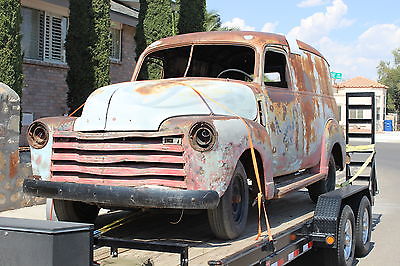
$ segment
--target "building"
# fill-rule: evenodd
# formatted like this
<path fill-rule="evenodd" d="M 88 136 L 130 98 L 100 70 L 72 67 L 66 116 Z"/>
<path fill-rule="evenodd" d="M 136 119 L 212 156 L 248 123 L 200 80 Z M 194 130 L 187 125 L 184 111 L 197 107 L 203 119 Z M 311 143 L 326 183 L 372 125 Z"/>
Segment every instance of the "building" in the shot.
<path fill-rule="evenodd" d="M 384 85 L 372 80 L 362 77 L 355 77 L 355 78 L 333 85 L 335 91 L 334 95 L 338 106 L 339 115 L 340 119 L 340 124 L 344 126 L 346 123 L 346 92 L 375 92 L 376 116 L 376 131 L 382 131 L 386 112 L 387 86 Z M 370 118 L 371 114 L 369 110 L 351 110 L 349 117 L 352 118 L 362 119 L 363 118 Z M 365 98 L 360 98 L 358 103 L 353 104 L 364 104 Z M 360 124 L 359 128 L 361 131 L 364 127 Z"/>
<path fill-rule="evenodd" d="M 22 47 L 24 54 L 23 68 L 24 76 L 24 84 L 22 100 L 22 109 L 23 115 L 22 124 L 27 125 L 36 119 L 49 116 L 59 116 L 68 113 L 67 100 L 67 90 L 66 77 L 68 69 L 65 59 L 65 49 L 64 44 L 67 33 L 69 12 L 69 0 L 21 0 L 23 21 L 21 26 L 22 38 Z M 112 53 L 110 59 L 111 65 L 110 74 L 112 83 L 130 80 L 136 58 L 134 37 L 138 20 L 138 9 L 139 0 L 126 1 L 130 6 L 111 1 L 111 21 Z"/>

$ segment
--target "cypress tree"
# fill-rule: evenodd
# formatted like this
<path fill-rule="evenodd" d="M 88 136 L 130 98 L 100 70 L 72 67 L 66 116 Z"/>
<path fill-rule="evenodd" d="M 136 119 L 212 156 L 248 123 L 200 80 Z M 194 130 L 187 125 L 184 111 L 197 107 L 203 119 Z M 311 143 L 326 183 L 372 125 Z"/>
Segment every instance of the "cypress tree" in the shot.
<path fill-rule="evenodd" d="M 110 56 L 111 52 L 110 47 L 111 42 L 110 29 L 110 0 L 70 0 L 70 20 L 66 44 L 66 59 L 69 66 L 69 70 L 67 76 L 67 83 L 69 88 L 68 97 L 68 105 L 71 111 L 73 111 L 83 104 L 92 91 L 100 87 L 110 84 Z"/>
<path fill-rule="evenodd" d="M 105 86 L 110 84 L 110 66 L 111 44 L 110 28 L 111 24 L 110 15 L 110 0 L 92 0 L 93 20 L 94 31 L 92 44 L 91 50 L 92 50 L 94 73 L 94 89 Z"/>
<path fill-rule="evenodd" d="M 70 0 L 70 9 L 69 26 L 66 41 L 66 60 L 69 66 L 69 69 L 67 75 L 67 83 L 69 88 L 68 95 L 68 105 L 71 111 L 73 111 L 79 107 L 93 90 L 94 88 L 94 71 L 92 63 L 92 55 L 90 50 L 93 31 L 91 15 L 91 0 Z"/>
<path fill-rule="evenodd" d="M 140 0 L 140 4 L 139 21 L 137 26 L 135 38 L 136 42 L 136 51 L 137 57 L 141 54 L 148 45 L 157 40 L 170 36 L 174 35 L 174 27 L 172 15 L 171 0 Z"/>
<path fill-rule="evenodd" d="M 22 93 L 23 80 L 22 67 L 23 57 L 21 51 L 21 42 L 20 25 L 22 20 L 20 10 L 20 0 L 0 0 L 0 81 L 11 87 L 20 97 Z"/>
<path fill-rule="evenodd" d="M 179 13 L 178 30 L 179 34 L 189 33 L 194 32 L 201 32 L 205 31 L 205 27 L 206 5 L 206 0 L 180 0 L 179 5 L 180 6 Z"/>

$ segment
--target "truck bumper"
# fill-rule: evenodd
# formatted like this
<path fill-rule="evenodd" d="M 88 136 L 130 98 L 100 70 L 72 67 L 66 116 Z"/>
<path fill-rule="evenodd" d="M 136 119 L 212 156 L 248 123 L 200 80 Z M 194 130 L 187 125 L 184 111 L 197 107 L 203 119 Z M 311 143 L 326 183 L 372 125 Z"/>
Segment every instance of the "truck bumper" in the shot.
<path fill-rule="evenodd" d="M 23 185 L 23 192 L 33 196 L 90 203 L 98 204 L 113 207 L 128 207 L 136 208 L 140 207 L 151 208 L 195 209 L 212 209 L 216 208 L 219 202 L 219 196 L 217 192 L 212 190 L 187 190 L 157 187 L 129 187 L 85 184 L 65 182 L 57 182 L 29 179 L 25 179 Z"/>

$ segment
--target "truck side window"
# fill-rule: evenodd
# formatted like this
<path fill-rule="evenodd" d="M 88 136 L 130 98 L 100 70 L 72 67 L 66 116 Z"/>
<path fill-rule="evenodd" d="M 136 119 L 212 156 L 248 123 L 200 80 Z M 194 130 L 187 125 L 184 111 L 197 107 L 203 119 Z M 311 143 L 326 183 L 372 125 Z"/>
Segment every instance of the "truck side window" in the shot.
<path fill-rule="evenodd" d="M 286 58 L 284 54 L 272 51 L 267 51 L 265 54 L 264 77 L 264 85 L 284 88 L 288 88 L 287 76 L 286 69 L 287 69 L 286 64 Z"/>

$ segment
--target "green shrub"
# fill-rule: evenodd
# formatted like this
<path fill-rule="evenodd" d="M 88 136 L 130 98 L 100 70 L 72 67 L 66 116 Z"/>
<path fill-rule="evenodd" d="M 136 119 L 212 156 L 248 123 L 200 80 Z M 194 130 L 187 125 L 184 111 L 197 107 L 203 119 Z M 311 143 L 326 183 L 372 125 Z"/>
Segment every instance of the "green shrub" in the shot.
<path fill-rule="evenodd" d="M 22 69 L 23 57 L 21 51 L 21 42 L 20 25 L 22 20 L 20 10 L 20 0 L 0 0 L 0 81 L 6 84 L 14 90 L 20 97 L 22 93 L 23 79 Z"/>

